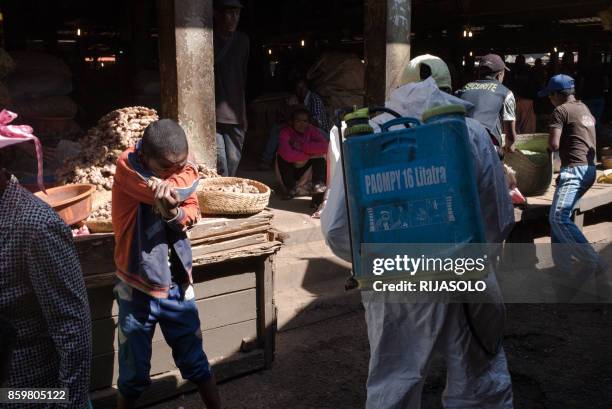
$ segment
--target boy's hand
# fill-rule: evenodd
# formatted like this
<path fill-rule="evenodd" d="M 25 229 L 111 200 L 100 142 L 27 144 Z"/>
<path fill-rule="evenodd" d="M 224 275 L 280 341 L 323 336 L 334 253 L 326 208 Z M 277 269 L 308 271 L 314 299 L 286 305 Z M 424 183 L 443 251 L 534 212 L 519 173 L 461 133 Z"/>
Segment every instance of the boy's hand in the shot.
<path fill-rule="evenodd" d="M 162 180 L 155 178 L 151 178 L 148 183 L 150 187 L 154 192 L 155 196 L 155 206 L 159 209 L 162 216 L 166 219 L 173 219 L 178 213 L 179 202 L 177 199 L 175 190 L 170 184 Z"/>

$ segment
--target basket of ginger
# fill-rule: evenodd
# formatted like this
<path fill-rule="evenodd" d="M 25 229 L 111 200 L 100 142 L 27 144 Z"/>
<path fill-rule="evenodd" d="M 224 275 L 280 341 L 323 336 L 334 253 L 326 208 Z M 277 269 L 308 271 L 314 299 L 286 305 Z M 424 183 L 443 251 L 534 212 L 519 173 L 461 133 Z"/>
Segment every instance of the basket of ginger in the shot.
<path fill-rule="evenodd" d="M 202 180 L 198 188 L 197 194 L 201 213 L 207 215 L 250 215 L 258 213 L 263 210 L 268 204 L 271 191 L 267 185 L 254 180 L 232 177 L 218 177 L 216 178 L 206 179 Z"/>

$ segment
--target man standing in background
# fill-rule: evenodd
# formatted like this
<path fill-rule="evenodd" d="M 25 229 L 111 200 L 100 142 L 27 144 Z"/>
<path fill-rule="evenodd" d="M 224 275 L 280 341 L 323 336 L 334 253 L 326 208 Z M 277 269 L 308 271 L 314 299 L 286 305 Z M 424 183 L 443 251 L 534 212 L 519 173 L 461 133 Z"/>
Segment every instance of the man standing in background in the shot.
<path fill-rule="evenodd" d="M 241 158 L 247 125 L 245 95 L 249 53 L 249 39 L 246 34 L 236 31 L 240 17 L 242 6 L 239 0 L 214 0 L 214 37 L 215 71 L 216 127 L 218 173 L 223 176 L 235 176 Z"/>
<path fill-rule="evenodd" d="M 500 157 L 503 156 L 502 145 L 504 150 L 514 150 L 514 143 L 516 136 L 515 122 L 516 118 L 516 104 L 514 94 L 502 84 L 504 80 L 505 72 L 509 70 L 500 56 L 495 54 L 489 54 L 481 58 L 478 71 L 479 79 L 466 85 L 456 93 L 458 97 L 473 104 L 475 109 L 468 111 L 468 116 L 480 122 L 488 131 Z M 505 144 L 501 139 L 504 132 L 506 136 Z"/>
<path fill-rule="evenodd" d="M 595 119 L 587 106 L 575 98 L 575 82 L 573 78 L 562 73 L 551 78 L 546 88 L 538 93 L 539 97 L 547 97 L 555 108 L 550 118 L 549 149 L 554 152 L 558 150 L 561 160 L 561 166 L 552 203 L 550 208 L 549 219 L 551 230 L 552 254 L 556 267 L 569 272 L 573 271 L 572 256 L 576 257 L 582 264 L 580 272 L 585 277 L 593 272 L 599 274 L 607 269 L 606 265 L 577 226 L 572 220 L 572 212 L 577 203 L 593 184 L 596 178 L 596 148 Z M 554 246 L 559 243 L 566 244 L 563 246 Z"/>

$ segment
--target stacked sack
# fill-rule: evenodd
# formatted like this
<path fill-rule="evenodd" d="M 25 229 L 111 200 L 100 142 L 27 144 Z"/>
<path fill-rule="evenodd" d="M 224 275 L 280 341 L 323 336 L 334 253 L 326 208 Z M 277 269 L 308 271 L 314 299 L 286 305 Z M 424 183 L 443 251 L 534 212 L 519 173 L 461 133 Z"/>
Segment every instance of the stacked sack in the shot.
<path fill-rule="evenodd" d="M 353 54 L 338 52 L 329 52 L 322 55 L 320 60 L 311 67 L 307 74 L 307 78 L 312 84 L 314 88 L 313 90 L 323 98 L 325 103 L 329 118 L 335 120 L 335 110 L 349 106 L 363 106 L 365 93 L 365 65 L 357 55 Z"/>
<path fill-rule="evenodd" d="M 72 73 L 69 67 L 59 58 L 49 54 L 38 52 L 25 51 L 12 53 L 15 64 L 15 70 L 6 78 L 6 83 L 11 99 L 10 109 L 19 114 L 21 118 L 35 127 L 39 136 L 61 136 L 67 139 L 80 134 L 80 128 L 73 120 L 77 113 L 79 107 L 69 95 L 73 90 Z M 55 126 L 46 128 L 44 120 L 64 120 L 60 127 Z"/>

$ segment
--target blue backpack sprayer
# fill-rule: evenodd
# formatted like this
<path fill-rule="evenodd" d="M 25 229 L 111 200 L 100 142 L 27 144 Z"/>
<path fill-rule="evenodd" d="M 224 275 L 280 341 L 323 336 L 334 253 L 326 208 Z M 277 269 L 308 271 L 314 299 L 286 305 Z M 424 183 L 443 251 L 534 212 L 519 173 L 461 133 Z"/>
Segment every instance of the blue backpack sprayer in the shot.
<path fill-rule="evenodd" d="M 466 112 L 462 106 L 451 105 L 432 109 L 424 114 L 424 123 L 414 118 L 403 118 L 397 113 L 386 108 L 373 107 L 353 111 L 344 117 L 347 127 L 343 139 L 340 131 L 341 147 L 340 151 L 348 213 L 353 271 L 346 288 L 365 287 L 373 276 L 363 262 L 363 244 L 447 244 L 458 245 L 485 242 L 468 134 L 464 116 Z M 368 122 L 371 113 L 383 111 L 397 117 L 381 125 L 381 133 L 374 133 Z M 347 110 L 337 112 L 338 129 L 342 129 L 340 118 Z M 397 125 L 404 126 L 398 130 L 390 130 Z"/>

